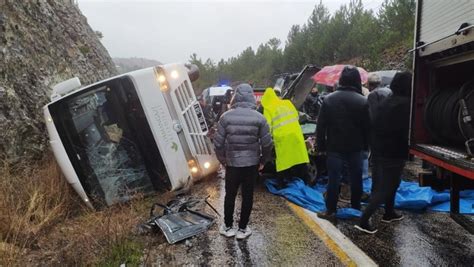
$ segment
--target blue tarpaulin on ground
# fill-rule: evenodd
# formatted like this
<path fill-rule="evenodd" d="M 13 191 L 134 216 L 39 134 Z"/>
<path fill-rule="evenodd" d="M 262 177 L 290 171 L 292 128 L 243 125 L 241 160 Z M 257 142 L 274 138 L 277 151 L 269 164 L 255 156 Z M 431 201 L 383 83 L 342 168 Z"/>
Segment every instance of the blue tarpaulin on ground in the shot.
<path fill-rule="evenodd" d="M 395 204 L 396 208 L 419 211 L 428 210 L 440 212 L 449 212 L 450 208 L 449 202 L 450 198 L 449 190 L 438 192 L 428 187 L 421 187 L 415 182 L 410 182 L 402 181 L 396 195 Z M 296 179 L 288 183 L 287 187 L 280 189 L 276 189 L 277 181 L 274 179 L 267 179 L 265 183 L 269 191 L 274 194 L 279 195 L 298 205 L 314 212 L 321 212 L 325 211 L 325 203 L 323 194 L 326 190 L 326 184 L 318 184 L 312 187 L 306 186 L 301 179 Z M 464 214 L 474 214 L 474 190 L 461 191 L 460 198 L 460 212 Z M 361 212 L 351 208 L 342 208 L 337 210 L 337 217 L 342 219 L 349 218 L 360 217 Z M 372 180 L 368 178 L 363 180 L 363 188 L 365 192 L 370 193 Z"/>

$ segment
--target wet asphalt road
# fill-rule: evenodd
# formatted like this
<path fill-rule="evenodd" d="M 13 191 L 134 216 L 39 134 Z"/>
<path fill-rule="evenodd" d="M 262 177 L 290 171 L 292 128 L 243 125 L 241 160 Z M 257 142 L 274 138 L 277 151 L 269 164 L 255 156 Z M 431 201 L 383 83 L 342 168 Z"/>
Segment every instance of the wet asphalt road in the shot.
<path fill-rule="evenodd" d="M 361 234 L 354 229 L 353 225 L 356 221 L 339 221 L 337 227 L 371 258 L 377 263 L 382 266 L 474 266 L 474 236 L 472 235 L 452 220 L 447 214 L 439 213 L 415 213 L 407 211 L 401 211 L 405 216 L 404 220 L 395 223 L 387 224 L 380 222 L 383 213 L 379 211 L 374 221 L 378 226 L 379 231 L 374 235 Z"/>
<path fill-rule="evenodd" d="M 254 233 L 246 240 L 238 241 L 234 238 L 227 238 L 219 235 L 218 228 L 223 219 L 218 218 L 217 222 L 206 232 L 192 238 L 187 242 L 181 242 L 170 246 L 161 234 L 155 235 L 155 243 L 150 245 L 149 254 L 146 261 L 146 265 L 171 265 L 232 266 L 319 266 L 324 265 L 343 266 L 333 254 L 290 209 L 285 200 L 267 192 L 261 182 L 255 190 L 254 199 L 254 204 L 249 225 Z M 209 202 L 223 215 L 224 187 L 224 180 L 218 176 L 205 181 L 194 185 L 191 194 L 204 197 L 210 196 Z M 240 211 L 240 196 L 237 197 L 236 210 Z M 238 211 L 235 215 L 235 223 L 239 217 Z M 212 214 L 211 209 L 206 209 L 207 213 Z"/>
<path fill-rule="evenodd" d="M 290 210 L 285 199 L 270 194 L 260 181 L 256 189 L 254 197 L 254 207 L 249 225 L 254 232 L 247 240 L 239 241 L 219 235 L 218 227 L 222 221 L 221 217 L 207 232 L 173 245 L 169 245 L 161 234 L 152 235 L 147 252 L 146 265 L 175 265 L 226 266 L 230 265 L 247 266 L 341 266 L 342 264 L 332 251 Z M 374 218 L 379 227 L 379 232 L 374 235 L 361 234 L 354 229 L 355 220 L 338 220 L 336 227 L 380 266 L 474 266 L 474 237 L 452 220 L 447 213 L 415 213 L 401 210 L 405 217 L 403 221 L 390 224 L 379 223 L 381 216 L 381 209 Z M 218 176 L 194 185 L 190 194 L 202 197 L 210 196 L 209 202 L 223 215 L 224 180 Z M 238 196 L 235 209 L 240 210 L 240 201 Z M 238 221 L 238 213 L 234 218 Z M 212 214 L 210 209 L 205 211 Z"/>

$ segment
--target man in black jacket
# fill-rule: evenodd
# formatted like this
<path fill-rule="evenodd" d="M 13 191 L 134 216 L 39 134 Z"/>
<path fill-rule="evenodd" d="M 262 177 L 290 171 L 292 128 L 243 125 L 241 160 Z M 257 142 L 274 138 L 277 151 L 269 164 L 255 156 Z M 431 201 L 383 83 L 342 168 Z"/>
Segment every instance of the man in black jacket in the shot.
<path fill-rule="evenodd" d="M 408 72 L 404 72 L 396 74 L 390 85 L 393 95 L 389 96 L 378 108 L 375 116 L 372 121 L 370 146 L 371 148 L 373 161 L 372 176 L 374 181 L 370 203 L 364 211 L 359 224 L 355 226 L 358 230 L 372 234 L 378 231 L 370 222 L 370 218 L 380 204 L 385 204 L 385 213 L 381 222 L 389 223 L 395 221 L 403 220 L 403 215 L 396 213 L 394 209 L 394 201 L 396 193 L 401 181 L 400 177 L 408 155 L 408 138 L 410 111 L 410 96 L 412 75 Z"/>
<path fill-rule="evenodd" d="M 264 164 L 271 159 L 271 155 L 273 144 L 272 139 L 267 122 L 263 115 L 256 111 L 256 101 L 251 86 L 247 84 L 242 84 L 236 87 L 235 93 L 230 103 L 232 108 L 222 115 L 217 125 L 217 131 L 214 142 L 217 159 L 226 167 L 225 185 L 224 216 L 225 223 L 220 227 L 219 233 L 227 237 L 236 236 L 237 239 L 243 239 L 248 237 L 252 233 L 249 227 L 247 226 L 252 209 L 254 184 L 257 178 L 259 169 L 262 169 Z M 236 196 L 240 185 L 242 192 L 242 203 L 240 215 L 239 228 L 236 232 L 233 226 L 233 216 Z"/>
<path fill-rule="evenodd" d="M 325 97 L 319 116 L 317 126 L 317 149 L 319 153 L 327 153 L 327 165 L 329 180 L 327 188 L 326 205 L 327 210 L 326 213 L 318 214 L 319 217 L 331 220 L 335 219 L 336 208 L 339 195 L 339 187 L 345 162 L 348 166 L 348 175 L 351 188 L 351 206 L 356 209 L 360 209 L 361 203 L 360 203 L 362 191 L 362 151 L 367 150 L 369 123 L 369 118 L 367 100 L 362 94 L 361 78 L 357 68 L 350 66 L 346 66 L 342 71 L 337 90 Z"/>

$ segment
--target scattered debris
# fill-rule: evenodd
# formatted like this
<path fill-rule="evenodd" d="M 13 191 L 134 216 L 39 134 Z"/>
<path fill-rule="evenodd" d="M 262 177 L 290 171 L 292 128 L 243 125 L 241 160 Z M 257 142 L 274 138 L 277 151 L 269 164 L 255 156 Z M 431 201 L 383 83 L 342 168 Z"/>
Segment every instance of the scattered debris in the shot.
<path fill-rule="evenodd" d="M 203 208 L 204 204 L 207 204 L 216 214 L 220 215 L 217 211 L 207 200 L 208 197 L 204 199 L 200 199 L 191 197 L 186 197 L 172 200 L 166 205 L 154 203 L 150 211 L 150 219 L 144 224 L 140 225 L 142 232 L 144 229 L 151 230 L 161 229 L 169 244 L 173 244 L 206 231 L 214 222 L 215 218 L 210 215 L 198 210 Z M 186 240 L 186 246 L 191 247 L 192 245 L 190 241 Z M 157 216 L 157 210 L 161 208 L 161 210 Z"/>

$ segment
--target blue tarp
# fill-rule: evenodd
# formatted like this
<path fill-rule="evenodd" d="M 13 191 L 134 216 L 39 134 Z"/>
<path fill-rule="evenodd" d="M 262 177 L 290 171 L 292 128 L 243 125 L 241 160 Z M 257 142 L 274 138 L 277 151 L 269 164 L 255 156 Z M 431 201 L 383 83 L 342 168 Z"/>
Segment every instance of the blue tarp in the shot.
<path fill-rule="evenodd" d="M 442 212 L 449 212 L 450 208 L 449 205 L 450 195 L 449 191 L 438 192 L 428 187 L 421 187 L 415 182 L 410 182 L 402 181 L 396 195 L 395 204 L 396 208 L 419 211 L 428 210 Z M 318 184 L 312 187 L 306 186 L 301 179 L 296 179 L 287 184 L 289 185 L 282 189 L 276 189 L 277 182 L 273 179 L 267 179 L 265 183 L 269 191 L 274 194 L 279 195 L 298 205 L 314 212 L 321 212 L 325 211 L 325 203 L 323 194 L 326 190 L 326 184 Z M 461 192 L 460 197 L 460 212 L 466 214 L 474 214 L 474 190 L 466 190 Z M 342 219 L 349 218 L 360 217 L 361 212 L 351 208 L 342 208 L 337 210 L 337 217 Z M 369 194 L 371 187 L 371 178 L 363 179 L 363 190 Z"/>

